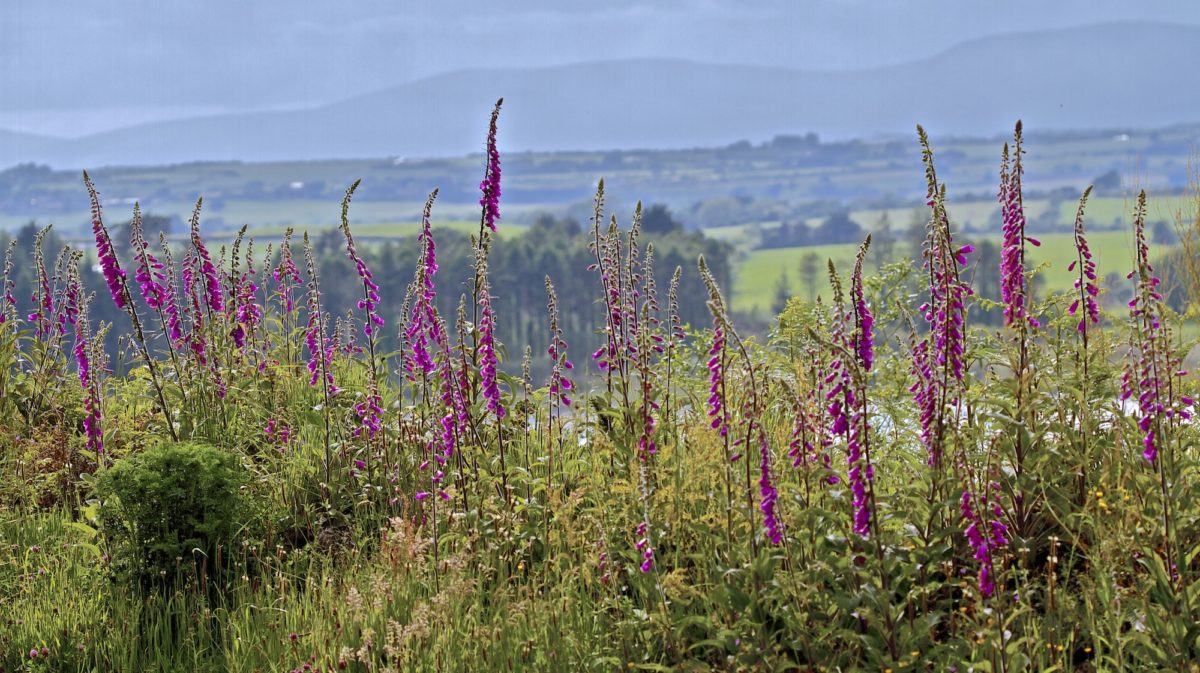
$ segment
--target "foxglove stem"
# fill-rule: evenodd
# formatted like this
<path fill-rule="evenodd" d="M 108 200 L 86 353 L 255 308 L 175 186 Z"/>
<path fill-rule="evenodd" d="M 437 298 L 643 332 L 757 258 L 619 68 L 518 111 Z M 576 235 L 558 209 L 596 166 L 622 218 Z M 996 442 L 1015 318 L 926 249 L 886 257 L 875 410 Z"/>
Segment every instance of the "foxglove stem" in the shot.
<path fill-rule="evenodd" d="M 135 279 L 138 283 L 142 298 L 150 309 L 160 312 L 166 303 L 167 290 L 163 283 L 166 278 L 163 265 L 148 249 L 148 243 L 144 237 L 139 203 L 135 203 L 130 228 L 131 248 L 136 260 Z"/>
<path fill-rule="evenodd" d="M 436 189 L 427 197 L 422 218 L 422 230 L 418 240 L 420 255 L 411 291 L 415 298 L 404 331 L 404 337 L 413 355 L 405 360 L 405 367 L 409 379 L 415 381 L 418 372 L 426 377 L 436 369 L 429 347 L 437 344 L 443 335 L 439 334 L 435 307 L 436 295 L 434 278 L 438 270 L 436 258 L 436 248 L 430 221 L 432 205 L 438 194 Z"/>
<path fill-rule="evenodd" d="M 497 101 L 491 114 L 486 145 L 486 158 L 485 175 L 480 184 L 480 189 L 482 194 L 479 202 L 482 208 L 480 239 L 482 241 L 484 227 L 490 229 L 493 233 L 497 232 L 496 221 L 500 219 L 499 204 L 501 193 L 501 177 L 500 158 L 497 147 L 497 123 L 503 98 Z"/>
<path fill-rule="evenodd" d="M 1023 170 L 1022 126 L 1019 120 L 1015 127 L 1010 166 L 1009 146 L 1005 144 L 1002 156 L 998 197 L 1002 215 L 1001 271 L 1001 297 L 1004 304 L 1005 326 L 1017 325 L 1023 342 L 1026 328 L 1040 326 L 1037 320 L 1029 315 L 1031 304 L 1025 276 L 1026 242 L 1038 247 L 1040 242 L 1025 235 L 1026 219 L 1023 206 L 1022 182 Z"/>
<path fill-rule="evenodd" d="M 479 310 L 478 336 L 479 375 L 482 395 L 486 403 L 487 410 L 495 415 L 498 421 L 504 418 L 506 411 L 501 402 L 501 395 L 497 381 L 498 367 L 495 339 L 496 318 L 493 310 L 488 273 L 487 256 L 489 245 L 487 233 L 476 252 L 477 306 Z"/>
<path fill-rule="evenodd" d="M 720 330 L 724 338 L 729 339 L 745 366 L 748 382 L 746 389 L 747 396 L 743 406 L 743 418 L 748 420 L 745 435 L 738 439 L 738 444 L 748 449 L 754 435 L 756 421 L 764 411 L 758 396 L 758 382 L 754 362 L 731 321 L 722 295 L 716 281 L 703 256 L 699 257 L 698 265 L 701 277 L 709 293 L 708 307 L 714 319 L 714 344 L 718 339 L 716 332 Z M 725 362 L 721 362 L 720 376 L 716 377 L 721 408 L 718 412 L 720 421 L 727 422 L 729 401 L 726 395 Z M 746 460 L 745 466 L 747 519 L 750 526 L 754 525 L 753 487 L 751 473 L 751 460 Z M 757 536 L 750 536 L 750 556 L 757 556 Z M 724 435 L 727 454 L 729 450 L 728 431 Z M 738 453 L 730 457 L 730 462 L 735 462 L 742 456 Z M 718 355 L 724 361 L 723 353 L 725 345 Z M 713 365 L 710 358 L 710 372 Z M 716 423 L 713 428 L 721 426 Z"/>
<path fill-rule="evenodd" d="M 288 227 L 285 231 L 283 240 L 280 247 L 280 262 L 272 272 L 272 278 L 277 283 L 276 295 L 280 300 L 284 315 L 291 315 L 294 310 L 294 301 L 293 292 L 295 287 L 303 285 L 299 270 L 295 262 L 291 246 L 291 241 L 293 234 L 293 227 Z"/>
<path fill-rule="evenodd" d="M 74 354 L 76 359 L 78 376 L 84 392 L 84 411 L 83 426 L 88 450 L 94 453 L 98 462 L 102 463 L 104 451 L 102 424 L 101 400 L 99 388 L 99 368 L 93 368 L 89 354 L 91 337 L 88 316 L 88 303 L 86 298 L 82 301 L 80 318 L 75 322 L 75 337 Z"/>
<path fill-rule="evenodd" d="M 923 248 L 924 268 L 927 273 L 929 299 L 920 309 L 928 326 L 929 334 L 912 348 L 914 359 L 912 369 L 917 380 L 913 393 L 922 414 L 922 441 L 926 448 L 928 464 L 934 469 L 934 489 L 941 469 L 947 438 L 957 424 L 957 407 L 966 388 L 965 370 L 966 298 L 973 294 L 969 285 L 961 278 L 973 246 L 955 246 L 946 207 L 946 188 L 938 182 L 931 144 L 923 128 L 918 125 L 917 129 L 922 152 L 927 184 L 926 200 L 931 212 Z"/>
<path fill-rule="evenodd" d="M 239 349 L 244 349 L 248 339 L 252 341 L 255 329 L 262 317 L 262 310 L 256 301 L 257 285 L 254 281 L 255 272 L 253 264 L 253 239 L 248 242 L 247 252 L 245 257 L 246 269 L 237 280 L 235 287 L 234 299 L 236 308 L 234 316 L 237 322 L 230 335 Z"/>
<path fill-rule="evenodd" d="M 760 509 L 763 515 L 763 524 L 768 538 L 772 544 L 778 545 L 782 543 L 783 537 L 783 529 L 782 524 L 777 517 L 776 510 L 777 491 L 772 482 L 771 471 L 771 457 L 770 448 L 765 431 L 759 426 L 758 435 L 760 455 L 760 477 L 759 481 L 760 493 Z"/>
<path fill-rule="evenodd" d="M 31 297 L 34 308 L 27 318 L 35 326 L 35 336 L 39 339 L 46 339 L 50 334 L 54 309 L 53 302 L 53 295 L 43 253 L 43 241 L 53 225 L 49 225 L 36 233 L 34 245 L 35 279 L 35 290 Z"/>
<path fill-rule="evenodd" d="M 117 306 L 123 309 L 129 317 L 134 328 L 134 336 L 139 353 L 146 364 L 150 374 L 151 383 L 156 392 L 167 429 L 173 441 L 179 441 L 171 412 L 166 402 L 157 369 L 156 360 L 151 356 L 137 311 L 131 299 L 131 294 L 126 281 L 126 274 L 120 267 L 108 232 L 103 223 L 99 195 L 86 171 L 82 176 L 91 201 L 92 225 L 96 240 L 98 254 L 106 282 Z"/>
<path fill-rule="evenodd" d="M 376 357 L 377 330 L 385 325 L 383 318 L 378 314 L 378 306 L 381 300 L 378 288 L 367 265 L 357 251 L 349 225 L 348 210 L 351 199 L 361 180 L 357 180 L 346 190 L 341 209 L 341 229 L 346 241 L 347 255 L 354 264 L 363 289 L 363 298 L 357 302 L 357 308 L 364 312 L 363 334 L 367 337 L 367 350 L 370 359 L 368 389 L 365 399 L 355 406 L 355 411 L 360 420 L 360 426 L 353 431 L 354 436 L 358 437 L 365 433 L 368 439 L 373 439 L 381 429 L 383 409 L 379 386 Z"/>
<path fill-rule="evenodd" d="M 559 404 L 568 407 L 572 404 L 570 396 L 575 385 L 564 372 L 573 369 L 573 365 L 567 356 L 567 343 L 563 337 L 563 331 L 559 324 L 559 306 L 557 294 L 548 274 L 545 279 L 551 343 L 546 351 L 551 361 L 551 371 L 548 386 L 549 399 L 552 413 L 555 406 Z"/>
<path fill-rule="evenodd" d="M 205 303 L 210 313 L 220 314 L 224 312 L 225 306 L 219 278 L 210 254 L 203 242 L 200 232 L 199 217 L 203 202 L 202 198 L 197 200 L 190 222 L 190 239 L 196 255 L 195 259 L 199 266 L 199 271 L 204 283 L 204 297 Z"/>
<path fill-rule="evenodd" d="M 15 315 L 16 299 L 12 292 L 15 286 L 15 282 L 12 278 L 14 265 L 13 256 L 17 242 L 14 238 L 9 243 L 5 252 L 2 283 L 0 283 L 0 326 L 11 320 L 15 323 Z"/>
<path fill-rule="evenodd" d="M 978 586 L 982 596 L 987 599 L 993 595 L 995 588 L 995 559 L 999 549 L 1008 544 L 1007 534 L 1009 528 L 1002 522 L 1005 514 L 1000 502 L 1000 485 L 993 481 L 988 488 L 984 487 L 981 497 L 976 497 L 969 489 L 963 491 L 960 502 L 961 515 L 966 527 L 963 533 L 974 553 L 974 559 L 979 563 Z"/>
<path fill-rule="evenodd" d="M 1076 215 L 1074 230 L 1074 241 L 1077 257 L 1068 267 L 1068 271 L 1077 271 L 1074 287 L 1080 295 L 1068 308 L 1068 314 L 1074 316 L 1082 305 L 1084 310 L 1077 325 L 1083 348 L 1083 372 L 1086 380 L 1088 364 L 1088 324 L 1099 325 L 1099 308 L 1096 298 L 1099 293 L 1097 267 L 1085 237 L 1084 226 L 1084 210 L 1093 186 L 1088 186 L 1081 196 Z"/>
<path fill-rule="evenodd" d="M 337 394 L 332 367 L 333 352 L 325 337 L 326 327 L 326 318 L 321 303 L 315 255 L 307 230 L 303 236 L 303 247 L 308 281 L 307 304 L 308 318 L 305 333 L 305 345 L 309 352 L 307 368 L 311 376 L 308 384 L 315 387 L 320 381 L 322 396 L 321 410 L 324 422 L 324 461 L 325 483 L 330 483 L 332 474 L 331 413 L 330 407 L 331 399 Z"/>

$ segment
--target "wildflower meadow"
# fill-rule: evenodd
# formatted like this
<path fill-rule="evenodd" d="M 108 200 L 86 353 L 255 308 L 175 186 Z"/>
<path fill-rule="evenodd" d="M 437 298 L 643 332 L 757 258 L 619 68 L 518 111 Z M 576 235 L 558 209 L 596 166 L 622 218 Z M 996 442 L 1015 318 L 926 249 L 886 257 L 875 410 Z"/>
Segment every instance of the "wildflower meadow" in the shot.
<path fill-rule="evenodd" d="M 0 288 L 0 671 L 1095 671 L 1200 671 L 1200 481 L 1193 349 L 1199 288 L 1182 264 L 1163 264 L 1146 233 L 1146 194 L 1138 195 L 1128 222 L 1136 255 L 1088 247 L 1087 190 L 1079 195 L 1069 291 L 1044 291 L 1026 253 L 1042 243 L 1027 234 L 1022 182 L 1027 150 L 1019 122 L 1010 143 L 996 148 L 1000 244 L 1000 302 L 976 294 L 974 248 L 955 231 L 953 191 L 937 174 L 935 141 L 918 126 L 912 171 L 925 174 L 927 217 L 922 257 L 865 271 L 869 235 L 849 268 L 828 264 L 828 286 L 812 301 L 794 296 L 764 335 L 742 331 L 706 258 L 658 270 L 655 236 L 607 211 L 601 179 L 586 237 L 591 263 L 521 292 L 545 307 L 543 321 L 520 326 L 538 346 L 502 342 L 500 299 L 519 290 L 492 281 L 488 260 L 504 247 L 500 101 L 488 122 L 472 264 L 456 269 L 439 262 L 436 184 L 424 205 L 415 267 L 401 278 L 372 272 L 369 241 L 356 241 L 349 221 L 358 181 L 331 207 L 355 293 L 348 303 L 324 294 L 314 239 L 299 230 L 267 242 L 243 232 L 229 245 L 206 244 L 200 199 L 183 240 L 147 240 L 137 205 L 118 239 L 96 185 L 85 172 L 95 247 L 54 250 L 7 248 Z M 705 289 L 709 322 L 688 322 L 679 308 L 688 277 Z M 563 306 L 559 287 L 589 285 L 591 307 Z M 15 269 L 35 269 L 30 297 L 16 296 Z M 1177 222 L 1185 247 L 1200 237 L 1200 220 Z M 1116 311 L 1101 300 L 1111 292 L 1129 299 Z M 975 321 L 990 311 L 1002 315 L 999 326 Z M 1125 280 L 1118 288 L 1101 281 L 1114 270 Z M 119 319 L 95 318 L 110 303 Z"/>

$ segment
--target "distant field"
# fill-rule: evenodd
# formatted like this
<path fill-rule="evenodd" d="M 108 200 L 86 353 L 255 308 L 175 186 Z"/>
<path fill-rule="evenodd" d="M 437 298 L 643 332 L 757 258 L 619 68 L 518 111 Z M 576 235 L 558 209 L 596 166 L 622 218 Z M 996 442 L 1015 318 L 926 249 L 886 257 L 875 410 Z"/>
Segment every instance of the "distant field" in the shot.
<path fill-rule="evenodd" d="M 775 298 L 780 277 L 785 273 L 792 295 L 808 298 L 820 292 L 827 296 L 826 260 L 832 259 L 841 273 L 846 274 L 850 271 L 857 245 L 846 244 L 825 246 L 787 248 L 752 251 L 739 258 L 735 279 L 733 307 L 740 311 L 766 312 Z M 1030 247 L 1028 253 L 1030 265 L 1048 265 L 1040 271 L 1049 290 L 1063 290 L 1071 287 L 1075 277 L 1068 267 L 1076 255 L 1071 234 L 1051 234 L 1038 237 L 1042 244 L 1040 248 Z M 1114 271 L 1124 276 L 1133 265 L 1132 233 L 1125 230 L 1092 233 L 1088 237 L 1101 276 Z M 819 259 L 816 287 L 810 287 L 800 275 L 801 260 L 809 253 L 815 253 Z"/>

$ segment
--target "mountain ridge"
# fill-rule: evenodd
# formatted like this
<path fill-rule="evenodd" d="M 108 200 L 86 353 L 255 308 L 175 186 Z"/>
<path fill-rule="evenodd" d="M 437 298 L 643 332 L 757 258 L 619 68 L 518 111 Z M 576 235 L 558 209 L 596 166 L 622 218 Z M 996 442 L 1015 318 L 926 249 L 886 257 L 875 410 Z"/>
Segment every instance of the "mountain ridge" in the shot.
<path fill-rule="evenodd" d="M 308 109 L 224 114 L 140 124 L 68 140 L 0 130 L 0 167 L 27 161 L 70 167 L 236 159 L 249 161 L 388 156 L 449 156 L 480 151 L 488 109 L 497 97 L 506 97 L 500 143 L 505 150 L 587 150 L 713 146 L 744 139 L 765 140 L 777 134 L 816 132 L 823 137 L 848 138 L 910 131 L 918 121 L 935 133 L 989 135 L 1006 130 L 1018 116 L 1032 129 L 1147 127 L 1192 122 L 1200 118 L 1200 88 L 1188 85 L 1187 63 L 1200 61 L 1200 26 L 1146 22 L 1112 22 L 1055 30 L 1041 30 L 982 37 L 956 45 L 934 56 L 897 65 L 845 71 L 800 70 L 781 66 L 706 63 L 666 58 L 597 61 L 533 68 L 472 68 L 407 82 Z"/>

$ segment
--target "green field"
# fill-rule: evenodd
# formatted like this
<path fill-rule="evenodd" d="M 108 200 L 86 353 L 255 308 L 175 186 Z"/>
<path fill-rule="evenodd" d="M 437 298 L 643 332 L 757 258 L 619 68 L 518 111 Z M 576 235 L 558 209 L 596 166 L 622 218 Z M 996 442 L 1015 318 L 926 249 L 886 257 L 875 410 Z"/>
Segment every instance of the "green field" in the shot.
<path fill-rule="evenodd" d="M 808 298 L 827 291 L 826 260 L 832 259 L 842 273 L 848 273 L 854 257 L 856 245 L 837 245 L 756 250 L 745 254 L 740 258 L 735 281 L 733 306 L 738 310 L 765 314 L 775 297 L 780 277 L 786 273 L 792 295 Z M 1076 255 L 1071 234 L 1040 235 L 1041 247 L 1029 247 L 1030 266 L 1038 266 L 1049 290 L 1064 290 L 1070 288 L 1076 276 L 1067 268 Z M 1132 233 L 1123 231 L 1105 231 L 1088 235 L 1088 239 L 1101 276 L 1116 270 L 1123 276 L 1133 265 Z M 820 259 L 816 288 L 809 287 L 799 273 L 802 257 L 814 252 Z"/>

